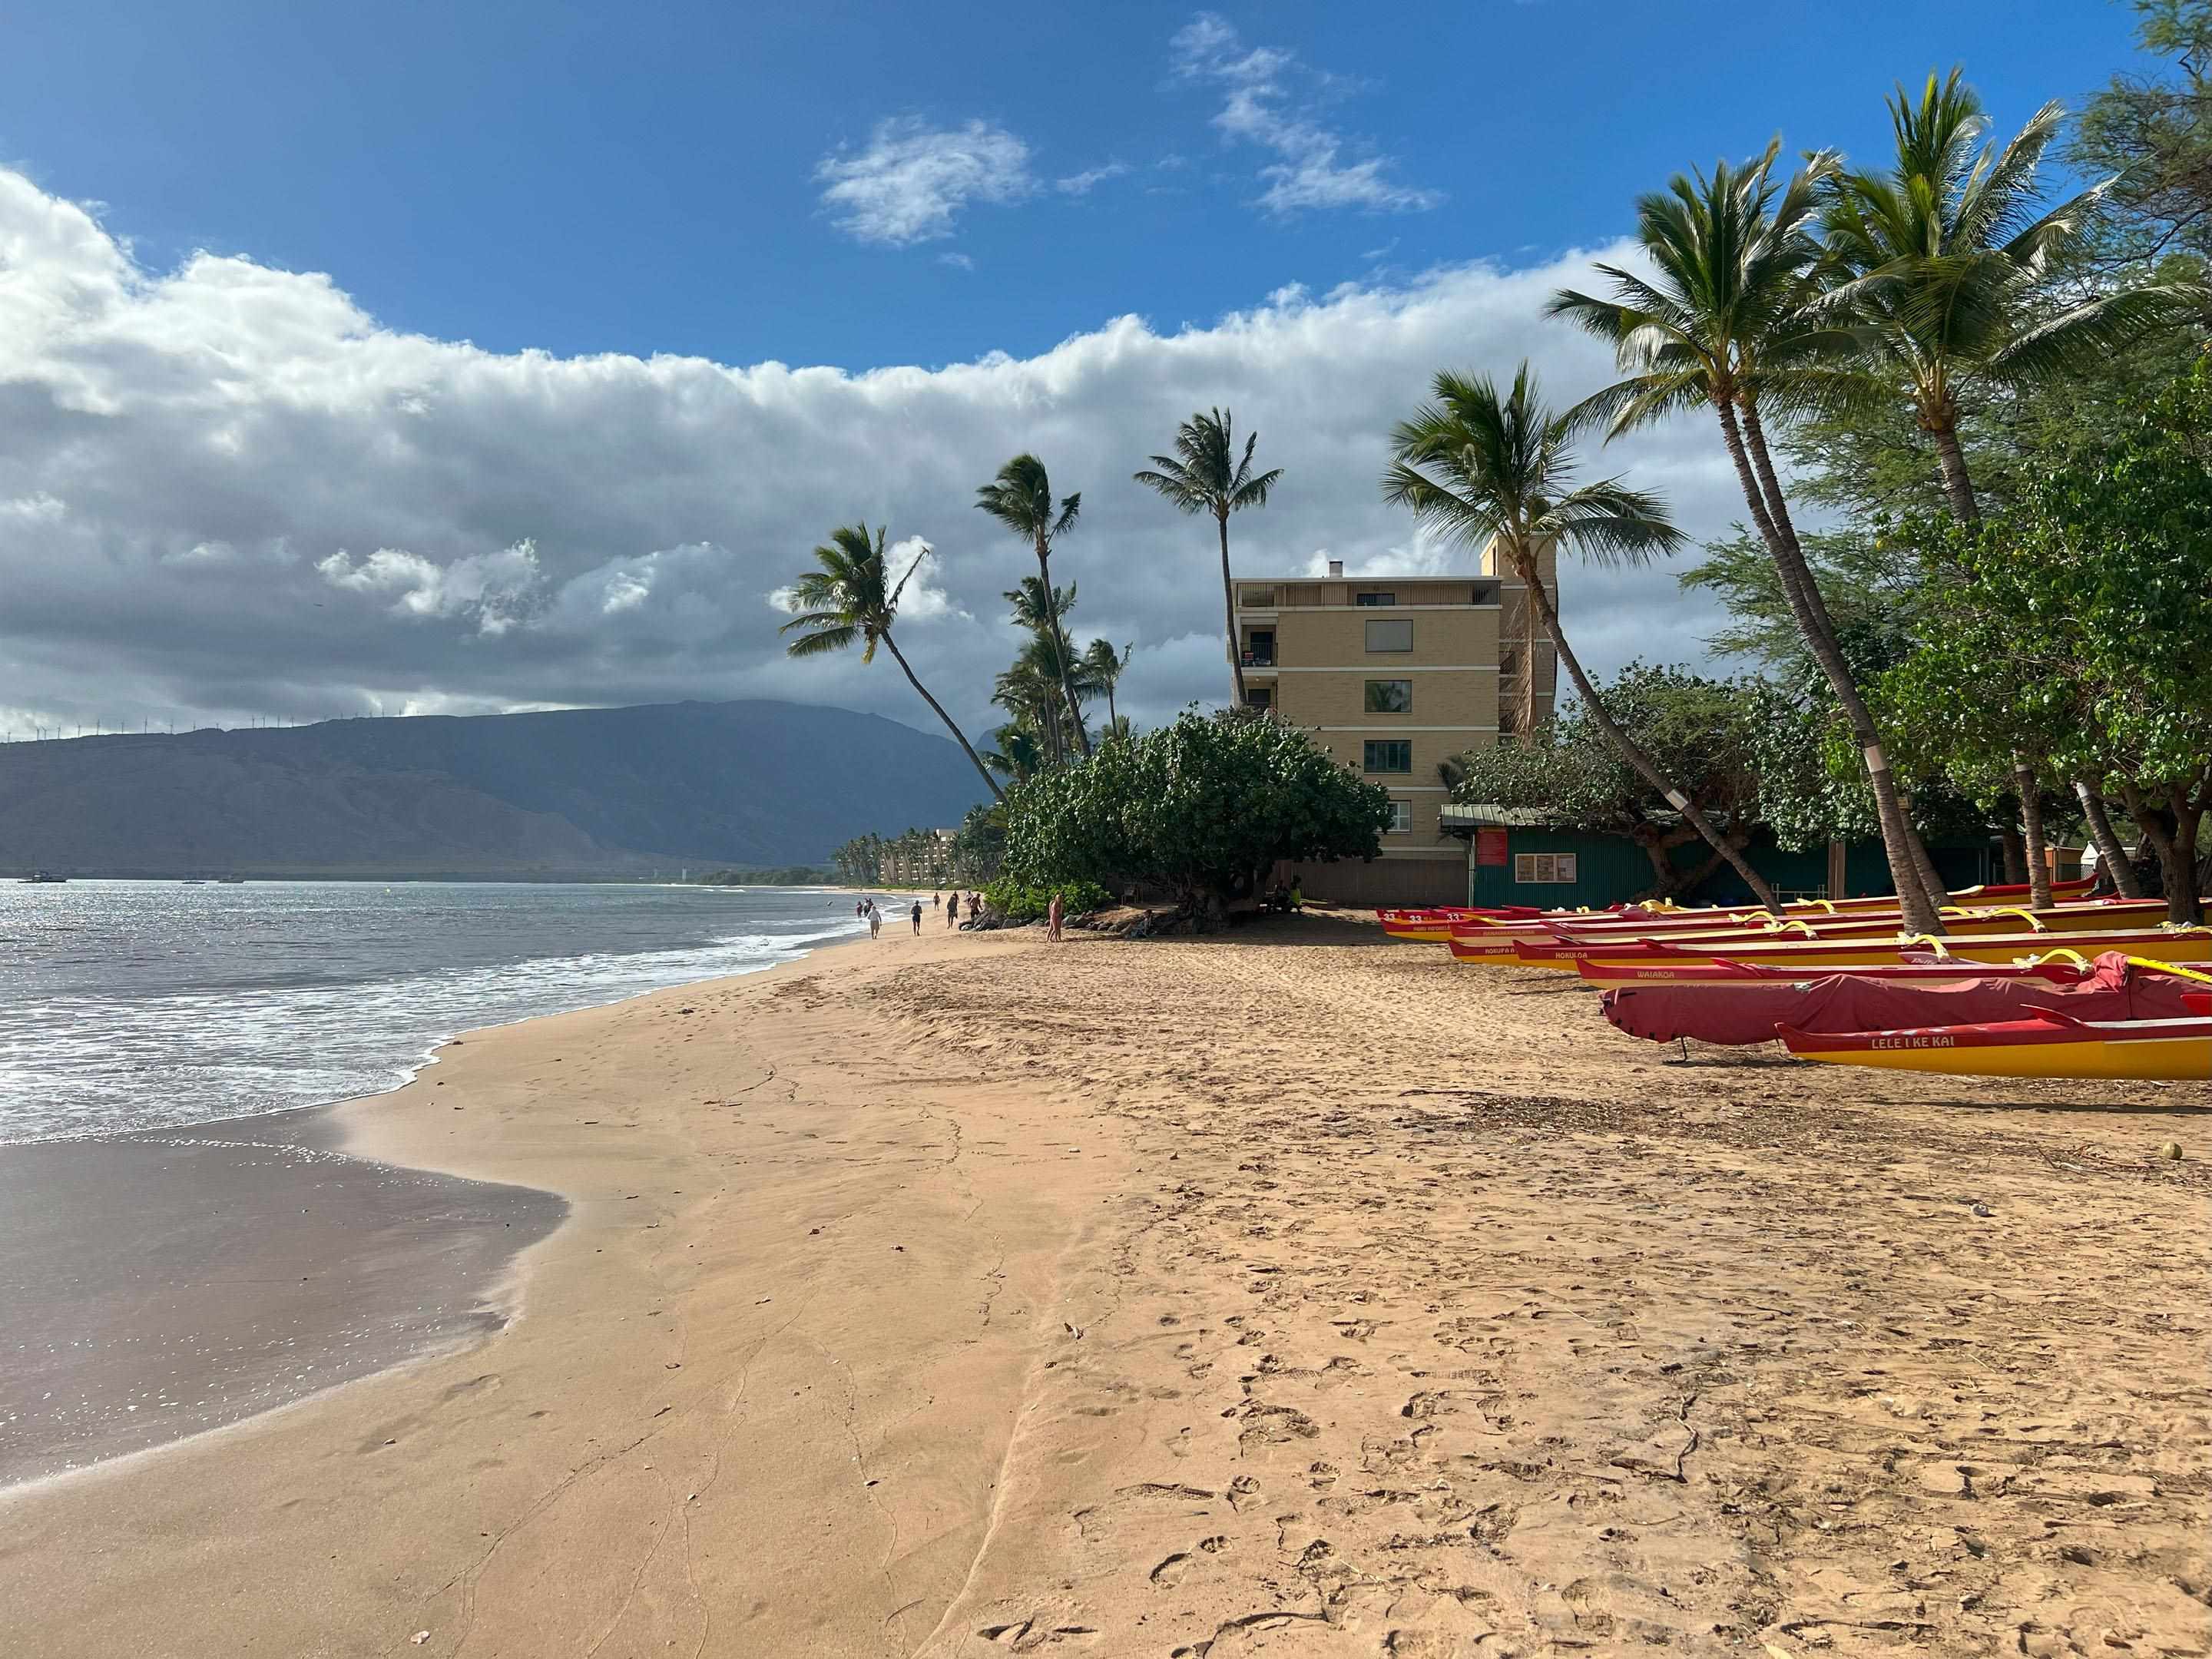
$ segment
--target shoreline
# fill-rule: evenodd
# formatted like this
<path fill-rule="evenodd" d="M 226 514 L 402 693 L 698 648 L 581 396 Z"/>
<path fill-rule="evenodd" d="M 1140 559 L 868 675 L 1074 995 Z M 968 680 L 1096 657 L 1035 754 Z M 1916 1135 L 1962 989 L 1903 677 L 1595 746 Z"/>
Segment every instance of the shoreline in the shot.
<path fill-rule="evenodd" d="M 2017 1650 L 2186 1652 L 2203 1646 L 2212 1395 L 2201 1373 L 2211 1097 L 2196 1086 L 2050 1085 L 1827 1071 L 1754 1053 L 1673 1057 L 1614 1031 L 1551 976 L 1477 973 L 1341 921 L 1285 917 L 1226 942 L 911 935 L 467 1038 L 438 1077 L 340 1109 L 353 1152 L 569 1194 L 568 1219 L 527 1256 L 525 1315 L 490 1340 L 0 1501 L 0 1590 L 19 1641 L 50 1654 L 892 1655 L 1564 1652 L 1663 1644 L 1685 1654 Z"/>

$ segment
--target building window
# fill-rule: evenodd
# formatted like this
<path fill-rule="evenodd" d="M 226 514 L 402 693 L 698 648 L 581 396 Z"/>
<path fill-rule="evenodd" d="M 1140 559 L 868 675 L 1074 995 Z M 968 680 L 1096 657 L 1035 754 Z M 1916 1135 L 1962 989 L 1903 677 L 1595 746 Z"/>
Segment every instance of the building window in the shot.
<path fill-rule="evenodd" d="M 1364 607 L 1391 607 L 1398 604 L 1394 592 L 1359 592 L 1355 596 L 1355 605 Z"/>
<path fill-rule="evenodd" d="M 1246 697 L 1247 707 L 1265 711 L 1272 707 L 1272 688 L 1248 688 Z"/>
<path fill-rule="evenodd" d="M 1411 742 L 1405 740 L 1369 740 L 1364 744 L 1364 770 L 1370 774 L 1410 773 L 1413 769 Z"/>
<path fill-rule="evenodd" d="M 1364 709 L 1369 714 L 1411 714 L 1412 683 L 1409 679 L 1370 679 L 1364 682 Z"/>
<path fill-rule="evenodd" d="M 1520 854 L 1514 856 L 1514 879 L 1516 884 L 1571 884 L 1577 881 L 1577 854 L 1570 853 L 1555 854 Z"/>
<path fill-rule="evenodd" d="M 1413 649 L 1412 619 L 1375 619 L 1364 623 L 1365 648 L 1369 653 L 1389 652 L 1409 652 Z"/>
<path fill-rule="evenodd" d="M 1387 829 L 1388 833 L 1403 834 L 1412 832 L 1410 802 L 1393 799 L 1389 803 L 1390 817 Z"/>
<path fill-rule="evenodd" d="M 1273 588 L 1248 588 L 1241 591 L 1238 603 L 1242 608 L 1257 610 L 1273 610 L 1277 606 L 1277 592 Z"/>

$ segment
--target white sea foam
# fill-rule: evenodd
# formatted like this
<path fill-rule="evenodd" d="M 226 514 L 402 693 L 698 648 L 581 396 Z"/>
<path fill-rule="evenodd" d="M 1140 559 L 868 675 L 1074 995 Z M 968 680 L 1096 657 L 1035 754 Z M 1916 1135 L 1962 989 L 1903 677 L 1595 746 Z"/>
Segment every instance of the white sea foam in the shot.
<path fill-rule="evenodd" d="M 857 929 L 843 895 L 815 892 L 446 885 L 376 889 L 328 884 L 158 890 L 151 884 L 90 883 L 0 894 L 0 1143 L 199 1123 L 374 1093 L 404 1083 L 443 1041 L 465 1030 L 601 1004 L 700 979 L 760 971 Z"/>

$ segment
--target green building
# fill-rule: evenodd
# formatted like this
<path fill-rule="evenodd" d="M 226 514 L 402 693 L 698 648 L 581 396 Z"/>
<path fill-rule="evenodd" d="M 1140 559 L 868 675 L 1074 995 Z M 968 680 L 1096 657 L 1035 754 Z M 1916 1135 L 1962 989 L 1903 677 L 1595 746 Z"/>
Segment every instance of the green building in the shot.
<path fill-rule="evenodd" d="M 1467 903 L 1472 907 L 1605 908 L 1649 893 L 1655 885 L 1655 871 L 1645 849 L 1626 837 L 1549 827 L 1543 809 L 1451 804 L 1443 808 L 1442 831 L 1467 842 Z M 1841 843 L 1801 852 L 1783 850 L 1763 829 L 1743 848 L 1745 858 L 1786 899 L 1862 896 L 1894 891 L 1885 854 L 1878 841 Z M 1937 872 L 1952 890 L 2002 879 L 2000 851 L 1993 842 L 1929 847 Z M 1735 871 L 1723 864 L 1705 882 L 1673 896 L 1678 902 L 1729 905 L 1752 902 L 1753 896 Z M 1676 867 L 1693 871 L 1711 858 L 1711 848 L 1696 839 L 1668 850 Z"/>

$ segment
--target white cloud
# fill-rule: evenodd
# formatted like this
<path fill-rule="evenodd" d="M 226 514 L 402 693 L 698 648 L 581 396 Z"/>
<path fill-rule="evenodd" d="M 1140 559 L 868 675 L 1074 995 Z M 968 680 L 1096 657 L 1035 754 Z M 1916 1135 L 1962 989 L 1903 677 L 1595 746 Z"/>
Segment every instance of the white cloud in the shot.
<path fill-rule="evenodd" d="M 917 117 L 902 117 L 879 122 L 867 147 L 856 154 L 824 156 L 814 175 L 836 223 L 860 240 L 896 246 L 949 236 L 960 211 L 972 202 L 1003 204 L 1019 199 L 1035 190 L 1027 144 L 1004 127 L 976 118 L 957 128 L 933 128 Z"/>
<path fill-rule="evenodd" d="M 965 271 L 972 271 L 975 267 L 974 259 L 966 254 L 956 252 L 945 252 L 936 256 L 939 263 Z"/>
<path fill-rule="evenodd" d="M 1054 188 L 1063 193 L 1076 196 L 1086 195 L 1100 183 L 1125 175 L 1131 170 L 1126 163 L 1112 161 L 1103 165 L 1056 179 Z"/>
<path fill-rule="evenodd" d="M 1611 369 L 1600 344 L 1540 317 L 1553 287 L 1590 280 L 1582 255 L 1518 270 L 1471 264 L 1311 294 L 1292 288 L 1210 324 L 1164 334 L 1133 316 L 1108 320 L 1030 358 L 998 354 L 936 369 L 732 367 L 695 357 L 508 354 L 382 329 L 330 278 L 199 256 L 166 273 L 143 270 L 91 216 L 1 170 L 0 503 L 33 503 L 0 514 L 0 649 L 10 702 L 45 720 L 195 722 L 437 707 L 498 708 L 762 696 L 838 703 L 931 725 L 902 676 L 847 656 L 791 661 L 764 596 L 792 579 L 838 523 L 886 525 L 908 558 L 924 538 L 934 553 L 908 590 L 900 643 L 927 684 L 971 728 L 990 725 L 989 683 L 1015 646 L 1000 594 L 1034 566 L 1025 548 L 972 508 L 974 488 L 1021 449 L 1043 456 L 1060 491 L 1083 491 L 1084 520 L 1054 556 L 1055 576 L 1080 582 L 1074 633 L 1139 642 L 1121 699 L 1143 720 L 1224 691 L 1212 533 L 1128 480 L 1194 410 L 1226 404 L 1285 476 L 1270 507 L 1233 521 L 1232 555 L 1249 574 L 1302 568 L 1318 548 L 1361 570 L 1425 552 L 1377 492 L 1389 428 L 1420 401 L 1440 366 L 1504 374 L 1530 355 L 1559 404 L 1591 391 Z M 1661 570 L 1566 573 L 1565 618 L 1595 668 L 1638 655 L 1694 659 L 1712 611 Z M 1741 512 L 1726 459 L 1705 424 L 1662 428 L 1589 461 L 1667 494 L 1692 533 L 1721 533 Z"/>
<path fill-rule="evenodd" d="M 1228 137 L 1272 150 L 1278 159 L 1259 169 L 1265 185 L 1258 204 L 1275 213 L 1350 207 L 1375 210 L 1424 210 L 1441 204 L 1442 192 L 1397 184 L 1389 176 L 1395 160 L 1379 154 L 1352 161 L 1343 159 L 1353 143 L 1316 118 L 1315 94 L 1328 86 L 1328 77 L 1308 70 L 1287 49 L 1244 46 L 1236 29 L 1218 15 L 1206 11 L 1170 39 L 1174 70 L 1179 77 L 1215 84 L 1224 91 L 1224 104 L 1212 123 Z"/>

